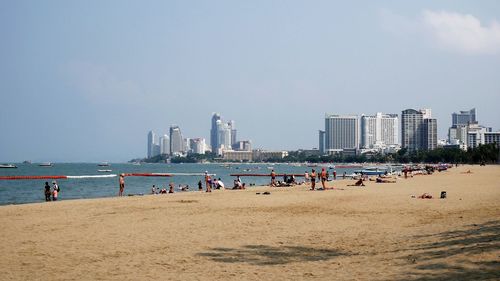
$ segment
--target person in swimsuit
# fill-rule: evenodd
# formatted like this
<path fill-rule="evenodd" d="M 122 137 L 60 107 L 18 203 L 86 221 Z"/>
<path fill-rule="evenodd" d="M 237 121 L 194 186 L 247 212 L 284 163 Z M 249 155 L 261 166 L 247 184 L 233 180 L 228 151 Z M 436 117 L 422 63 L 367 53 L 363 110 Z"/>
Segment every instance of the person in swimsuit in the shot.
<path fill-rule="evenodd" d="M 311 190 L 315 190 L 315 189 L 316 173 L 314 169 L 313 168 L 310 175 L 311 177 Z"/>
<path fill-rule="evenodd" d="M 48 182 L 45 182 L 45 193 L 44 191 L 45 196 L 45 200 L 47 201 L 51 201 L 51 193 L 50 186 Z"/>
<path fill-rule="evenodd" d="M 118 196 L 123 196 L 124 186 L 125 188 L 124 174 L 120 174 L 119 181 L 119 192 Z"/>
<path fill-rule="evenodd" d="M 272 170 L 271 175 L 271 181 L 270 186 L 275 187 L 276 185 L 276 180 L 275 182 L 276 174 L 274 170 Z"/>
<path fill-rule="evenodd" d="M 326 189 L 326 185 L 325 184 L 327 177 L 325 168 L 322 168 L 322 170 L 320 176 L 322 187 L 324 189 Z"/>

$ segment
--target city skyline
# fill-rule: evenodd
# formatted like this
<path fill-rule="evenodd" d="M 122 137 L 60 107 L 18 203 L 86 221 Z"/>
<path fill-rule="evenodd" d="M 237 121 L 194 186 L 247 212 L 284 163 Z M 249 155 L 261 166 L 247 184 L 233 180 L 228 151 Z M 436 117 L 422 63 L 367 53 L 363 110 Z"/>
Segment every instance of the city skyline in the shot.
<path fill-rule="evenodd" d="M 0 61 L 0 161 L 100 162 L 105 161 L 121 162 L 145 155 L 144 138 L 150 129 L 163 135 L 165 123 L 180 125 L 183 135 L 204 137 L 209 142 L 211 112 L 221 112 L 237 122 L 239 140 L 251 139 L 255 148 L 291 150 L 318 146 L 318 133 L 325 113 L 352 114 L 398 113 L 407 108 L 433 108 L 433 117 L 438 120 L 438 139 L 446 139 L 451 122 L 450 113 L 476 108 L 481 125 L 500 129 L 500 112 L 495 108 L 500 102 L 500 28 L 500 1 L 421 1 L 405 2 L 383 1 L 342 2 L 332 1 L 255 1 L 251 2 L 227 1 L 100 1 L 72 2 L 27 0 L 3 2 L 0 11 Z"/>

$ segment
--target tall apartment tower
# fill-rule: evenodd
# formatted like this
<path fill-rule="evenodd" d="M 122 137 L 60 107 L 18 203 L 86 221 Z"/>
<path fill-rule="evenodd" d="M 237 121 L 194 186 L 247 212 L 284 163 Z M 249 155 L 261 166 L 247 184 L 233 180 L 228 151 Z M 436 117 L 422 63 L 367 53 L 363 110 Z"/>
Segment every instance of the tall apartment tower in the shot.
<path fill-rule="evenodd" d="M 184 152 L 184 141 L 180 128 L 176 125 L 172 125 L 170 128 L 170 153 L 171 155 L 178 154 L 183 154 Z"/>
<path fill-rule="evenodd" d="M 163 154 L 170 155 L 170 140 L 169 136 L 165 134 L 161 137 L 160 138 L 160 153 Z"/>
<path fill-rule="evenodd" d="M 147 158 L 151 158 L 152 157 L 156 155 L 154 155 L 155 149 L 155 141 L 156 137 L 155 133 L 151 130 L 150 132 L 149 130 L 147 141 Z"/>
<path fill-rule="evenodd" d="M 235 143 L 236 145 L 237 139 L 237 131 L 235 126 L 235 122 L 234 120 L 230 120 L 228 123 L 229 128 L 230 126 L 231 132 L 231 148 Z"/>
<path fill-rule="evenodd" d="M 325 153 L 329 154 L 342 151 L 344 149 L 355 149 L 359 148 L 359 121 L 358 116 L 354 115 L 337 115 L 325 114 Z"/>
<path fill-rule="evenodd" d="M 219 150 L 225 149 L 229 149 L 233 148 L 231 143 L 232 139 L 231 135 L 232 131 L 231 124 L 229 123 L 224 123 L 220 120 L 218 120 L 217 123 L 217 136 L 218 136 L 217 140 L 218 146 L 216 151 Z"/>
<path fill-rule="evenodd" d="M 470 123 L 476 123 L 476 109 L 474 108 L 468 111 L 461 111 L 458 113 L 452 113 L 452 126 L 457 125 L 467 125 Z"/>
<path fill-rule="evenodd" d="M 399 120 L 397 114 L 386 114 L 378 113 L 374 116 L 361 116 L 361 146 L 364 148 L 371 148 L 395 145 L 399 145 L 398 131 L 399 133 Z"/>
<path fill-rule="evenodd" d="M 477 124 L 476 116 L 476 112 L 475 108 L 468 111 L 460 111 L 460 113 L 452 113 L 452 124 L 448 131 L 448 142 L 451 144 L 460 144 L 467 145 L 467 136 L 468 126 L 471 125 Z"/>
<path fill-rule="evenodd" d="M 325 131 L 323 130 L 319 130 L 319 146 L 318 148 L 320 155 L 324 155 L 325 153 Z"/>
<path fill-rule="evenodd" d="M 219 146 L 218 141 L 218 127 L 217 123 L 218 121 L 222 122 L 221 119 L 221 117 L 219 113 L 214 113 L 211 120 L 210 140 L 210 144 L 212 149 L 212 152 L 216 152 Z"/>
<path fill-rule="evenodd" d="M 431 117 L 430 110 L 420 110 L 409 109 L 402 111 L 401 119 L 402 139 L 402 148 L 405 148 L 411 151 L 422 150 L 431 150 L 437 148 L 437 120 Z"/>

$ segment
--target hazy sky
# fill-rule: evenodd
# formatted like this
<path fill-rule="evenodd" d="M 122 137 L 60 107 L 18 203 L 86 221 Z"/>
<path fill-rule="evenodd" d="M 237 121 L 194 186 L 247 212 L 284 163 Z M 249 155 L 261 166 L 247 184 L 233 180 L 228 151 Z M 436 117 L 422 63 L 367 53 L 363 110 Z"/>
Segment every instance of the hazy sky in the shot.
<path fill-rule="evenodd" d="M 152 129 L 158 134 L 167 133 L 171 124 L 179 125 L 185 137 L 205 137 L 208 143 L 212 112 L 220 112 L 223 118 L 235 120 L 240 139 L 251 139 L 255 148 L 274 149 L 293 149 L 318 147 L 318 129 L 324 129 L 324 113 L 349 114 L 401 113 L 406 108 L 430 108 L 438 123 L 439 138 L 445 138 L 452 112 L 475 107 L 481 124 L 500 130 L 500 1 L 233 1 L 23 1 L 0 0 L 0 162 L 32 161 L 122 161 L 145 156 L 147 133 Z"/>

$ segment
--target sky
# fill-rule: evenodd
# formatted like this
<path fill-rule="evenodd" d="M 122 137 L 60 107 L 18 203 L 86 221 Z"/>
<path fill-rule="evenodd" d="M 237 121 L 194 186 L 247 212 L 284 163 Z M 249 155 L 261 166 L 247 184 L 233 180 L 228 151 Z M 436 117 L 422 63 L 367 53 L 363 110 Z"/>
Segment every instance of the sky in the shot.
<path fill-rule="evenodd" d="M 324 114 L 352 114 L 399 113 L 405 109 L 431 108 L 433 117 L 438 119 L 438 138 L 445 139 L 453 112 L 476 108 L 478 121 L 483 125 L 500 130 L 500 1 L 233 1 L 110 1 L 48 1 L 0 0 L 0 162 L 39 161 L 66 162 L 119 162 L 146 156 L 148 130 L 164 135 L 172 124 L 179 125 L 185 137 L 204 137 L 208 144 L 212 112 L 219 112 L 224 120 L 235 120 L 239 139 L 251 139 L 254 148 L 273 150 L 309 149 L 318 146 L 318 129 L 324 129 Z"/>

